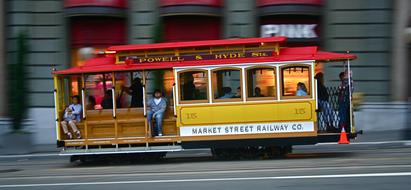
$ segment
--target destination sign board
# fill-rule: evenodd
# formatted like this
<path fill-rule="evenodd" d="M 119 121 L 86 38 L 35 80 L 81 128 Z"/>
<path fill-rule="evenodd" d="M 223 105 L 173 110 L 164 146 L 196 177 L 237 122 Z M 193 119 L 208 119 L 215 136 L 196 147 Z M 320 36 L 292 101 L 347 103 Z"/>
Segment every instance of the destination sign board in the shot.
<path fill-rule="evenodd" d="M 252 51 L 230 52 L 214 53 L 210 54 L 202 53 L 186 55 L 172 56 L 141 56 L 131 55 L 119 56 L 119 62 L 126 61 L 126 60 L 134 64 L 150 63 L 163 62 L 179 62 L 186 61 L 217 60 L 231 59 L 242 58 L 265 57 L 273 56 L 273 50 L 268 50 L 270 51 L 264 50 L 266 51 Z"/>

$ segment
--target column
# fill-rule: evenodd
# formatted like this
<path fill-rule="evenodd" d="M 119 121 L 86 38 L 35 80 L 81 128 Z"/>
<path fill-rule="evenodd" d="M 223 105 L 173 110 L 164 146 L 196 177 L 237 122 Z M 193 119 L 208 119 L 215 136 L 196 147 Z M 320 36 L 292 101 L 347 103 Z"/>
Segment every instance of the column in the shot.
<path fill-rule="evenodd" d="M 405 30 L 407 28 L 408 22 L 410 16 L 409 11 L 410 4 L 409 0 L 394 0 L 394 9 L 395 11 L 393 16 L 394 20 L 393 27 L 393 36 L 392 51 L 393 49 L 391 76 L 392 74 L 391 89 L 392 99 L 395 101 L 406 101 L 407 97 L 408 89 L 407 80 L 409 76 L 408 69 L 407 52 L 408 54 L 407 45 L 408 42 Z"/>
<path fill-rule="evenodd" d="M 255 1 L 245 0 L 225 0 L 224 23 L 224 38 L 229 38 L 252 37 L 257 37 L 257 32 L 256 28 L 257 26 L 257 20 L 255 6 Z"/>

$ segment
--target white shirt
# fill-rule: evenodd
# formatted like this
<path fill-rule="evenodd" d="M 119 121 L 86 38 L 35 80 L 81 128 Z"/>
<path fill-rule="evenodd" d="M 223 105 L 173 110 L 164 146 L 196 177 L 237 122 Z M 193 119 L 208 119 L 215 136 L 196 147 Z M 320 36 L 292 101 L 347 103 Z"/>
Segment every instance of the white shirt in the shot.
<path fill-rule="evenodd" d="M 157 106 L 161 101 L 161 98 L 154 98 L 154 102 Z"/>
<path fill-rule="evenodd" d="M 81 113 L 82 109 L 82 108 L 81 104 L 73 104 L 69 105 L 69 108 L 72 109 L 74 115 L 79 115 Z"/>
<path fill-rule="evenodd" d="M 75 117 L 78 122 L 82 121 L 81 120 L 82 107 L 81 104 L 71 104 L 70 106 L 69 104 L 69 108 L 73 111 L 72 113 Z"/>

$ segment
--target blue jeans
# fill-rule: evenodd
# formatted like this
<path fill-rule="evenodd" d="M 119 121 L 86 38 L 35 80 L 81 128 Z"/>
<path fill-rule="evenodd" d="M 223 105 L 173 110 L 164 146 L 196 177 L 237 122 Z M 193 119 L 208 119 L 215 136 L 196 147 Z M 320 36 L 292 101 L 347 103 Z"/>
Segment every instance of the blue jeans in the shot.
<path fill-rule="evenodd" d="M 149 126 L 152 130 L 152 134 L 155 135 L 162 134 L 162 123 L 164 115 L 164 112 L 159 112 L 153 113 L 155 112 L 149 111 L 148 110 L 147 116 L 147 120 L 149 124 Z M 152 124 L 152 120 L 155 119 L 155 125 L 153 128 Z M 154 115 L 155 114 L 155 117 Z"/>

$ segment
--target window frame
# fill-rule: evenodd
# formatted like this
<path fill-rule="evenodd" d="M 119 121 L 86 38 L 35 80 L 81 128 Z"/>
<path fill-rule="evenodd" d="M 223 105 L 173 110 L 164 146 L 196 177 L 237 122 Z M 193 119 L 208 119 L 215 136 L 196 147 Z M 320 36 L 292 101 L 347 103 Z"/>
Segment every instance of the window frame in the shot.
<path fill-rule="evenodd" d="M 210 80 L 211 84 L 210 83 L 211 89 L 212 101 L 213 103 L 228 102 L 241 102 L 244 100 L 243 87 L 243 77 L 242 68 L 234 67 L 217 67 L 219 68 L 209 69 L 211 78 L 213 78 L 213 74 L 215 71 L 228 70 L 235 70 L 239 71 L 240 75 L 240 82 L 239 80 L 241 91 L 241 97 L 239 98 L 219 99 L 216 99 L 214 96 L 215 91 L 214 93 L 213 79 Z"/>
<path fill-rule="evenodd" d="M 245 96 L 247 101 L 253 101 L 270 100 L 278 100 L 277 94 L 278 90 L 277 79 L 278 81 L 277 70 L 278 69 L 276 66 L 272 65 L 256 65 L 258 66 L 253 66 L 245 68 L 245 88 L 246 92 Z M 249 70 L 256 69 L 260 69 L 258 68 L 265 69 L 274 69 L 275 76 L 274 79 L 275 87 L 274 92 L 274 96 L 264 97 L 249 97 L 248 94 L 248 84 L 249 78 L 248 74 Z"/>
<path fill-rule="evenodd" d="M 280 86 L 280 90 L 279 88 L 280 94 L 280 99 L 283 100 L 291 100 L 296 99 L 294 100 L 303 99 L 312 99 L 313 97 L 313 83 L 312 85 L 313 79 L 313 74 L 312 72 L 313 68 L 312 63 L 308 64 L 292 64 L 282 65 L 278 67 L 279 71 L 280 77 L 279 75 L 280 82 L 279 80 Z M 309 87 L 307 87 L 310 93 L 306 96 L 295 96 L 297 95 L 289 96 L 284 96 L 284 81 L 283 70 L 287 68 L 291 68 L 294 67 L 308 67 L 308 74 L 309 72 L 308 78 L 309 80 L 308 81 Z"/>
<path fill-rule="evenodd" d="M 205 103 L 209 103 L 210 99 L 209 95 L 210 89 L 209 90 L 210 84 L 209 86 L 210 81 L 209 76 L 209 70 L 205 69 L 188 69 L 184 70 L 181 70 L 177 72 L 176 71 L 177 77 L 178 99 L 178 104 L 192 104 Z M 180 75 L 183 73 L 187 73 L 185 72 L 204 72 L 207 79 L 206 82 L 206 96 L 207 98 L 203 100 L 183 100 L 181 99 L 182 95 L 181 90 L 181 79 Z"/>

